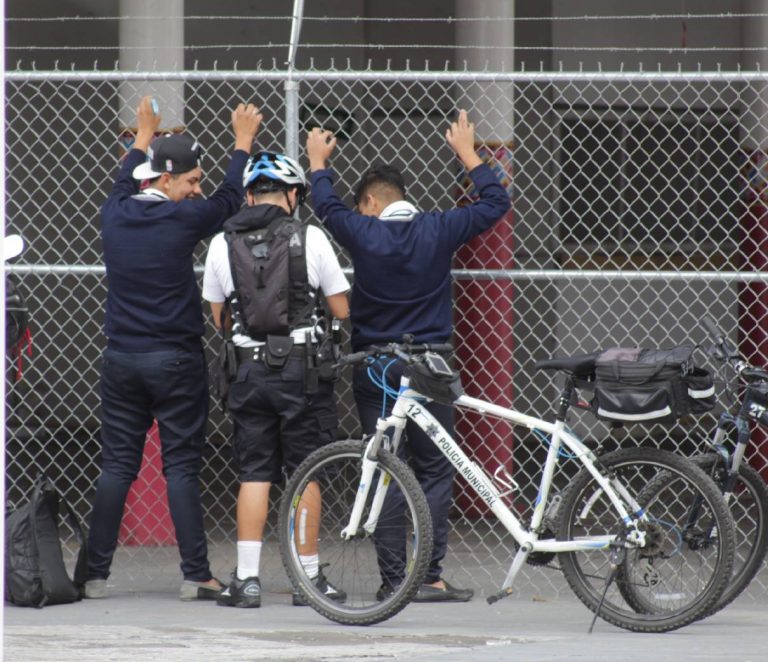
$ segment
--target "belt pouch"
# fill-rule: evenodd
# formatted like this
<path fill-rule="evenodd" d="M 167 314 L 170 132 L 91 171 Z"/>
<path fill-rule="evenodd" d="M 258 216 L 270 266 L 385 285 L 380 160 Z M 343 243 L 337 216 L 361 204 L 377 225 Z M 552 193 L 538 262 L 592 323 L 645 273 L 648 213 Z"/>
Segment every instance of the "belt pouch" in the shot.
<path fill-rule="evenodd" d="M 318 382 L 319 372 L 316 361 L 317 357 L 316 349 L 315 345 L 311 343 L 310 333 L 306 331 L 305 338 L 304 352 L 305 368 L 304 376 L 305 388 L 305 394 L 312 395 L 318 392 Z"/>
<path fill-rule="evenodd" d="M 224 342 L 222 350 L 224 354 L 224 370 L 227 380 L 230 381 L 236 377 L 238 369 L 238 360 L 235 346 L 231 339 Z"/>
<path fill-rule="evenodd" d="M 264 363 L 269 369 L 278 371 L 284 368 L 289 357 L 294 343 L 293 337 L 289 336 L 277 336 L 267 335 L 266 344 L 266 349 L 264 357 Z"/>

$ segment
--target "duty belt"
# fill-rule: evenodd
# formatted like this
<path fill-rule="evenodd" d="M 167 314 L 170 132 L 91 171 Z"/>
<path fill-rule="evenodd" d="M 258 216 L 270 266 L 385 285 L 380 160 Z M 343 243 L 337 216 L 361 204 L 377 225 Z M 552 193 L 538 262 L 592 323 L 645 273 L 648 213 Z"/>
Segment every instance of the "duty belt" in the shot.
<path fill-rule="evenodd" d="M 235 347 L 238 361 L 250 361 L 263 362 L 266 352 L 266 346 L 251 347 Z M 305 345 L 301 344 L 302 345 L 294 345 L 289 352 L 289 357 L 304 357 Z"/>

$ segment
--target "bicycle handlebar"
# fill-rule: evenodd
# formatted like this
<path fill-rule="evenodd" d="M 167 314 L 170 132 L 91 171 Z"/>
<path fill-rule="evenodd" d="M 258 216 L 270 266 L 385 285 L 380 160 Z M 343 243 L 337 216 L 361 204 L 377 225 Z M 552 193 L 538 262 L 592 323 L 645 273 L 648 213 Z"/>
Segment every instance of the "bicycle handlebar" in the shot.
<path fill-rule="evenodd" d="M 717 327 L 712 319 L 708 316 L 704 316 L 702 319 L 702 323 L 708 333 L 712 339 L 716 344 L 721 345 L 724 339 L 722 334 Z"/>
<path fill-rule="evenodd" d="M 702 323 L 715 345 L 716 350 L 715 357 L 722 361 L 731 363 L 740 377 L 744 378 L 748 382 L 768 379 L 768 372 L 760 368 L 755 367 L 746 362 L 739 353 L 738 349 L 733 346 L 725 336 L 718 328 L 713 320 L 708 316 L 702 317 Z"/>
<path fill-rule="evenodd" d="M 365 350 L 341 356 L 335 367 L 341 367 L 361 362 L 367 358 L 389 355 L 397 356 L 405 361 L 410 363 L 418 359 L 413 356 L 415 354 L 423 354 L 427 352 L 449 352 L 453 351 L 453 345 L 449 343 L 423 343 L 415 344 L 406 340 L 402 343 L 389 343 L 385 345 L 375 345 Z"/>

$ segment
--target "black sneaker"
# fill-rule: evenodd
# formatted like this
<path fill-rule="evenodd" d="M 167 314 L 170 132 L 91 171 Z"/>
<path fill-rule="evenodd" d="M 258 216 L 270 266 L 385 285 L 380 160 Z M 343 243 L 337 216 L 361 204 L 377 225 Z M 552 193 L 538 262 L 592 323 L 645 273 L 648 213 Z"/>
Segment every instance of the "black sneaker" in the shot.
<path fill-rule="evenodd" d="M 229 585 L 221 590 L 217 598 L 217 604 L 221 606 L 231 606 L 245 608 L 258 608 L 261 604 L 261 589 L 259 577 L 251 577 L 241 580 L 234 577 Z"/>
<path fill-rule="evenodd" d="M 382 583 L 376 593 L 376 597 L 377 601 L 383 601 L 392 595 L 395 589 L 393 585 L 388 583 Z"/>
<path fill-rule="evenodd" d="M 321 565 L 318 575 L 313 581 L 318 590 L 323 593 L 332 600 L 336 602 L 342 603 L 346 600 L 347 596 L 346 592 L 333 586 L 323 574 Z M 292 591 L 292 602 L 293 606 L 308 606 L 308 602 L 301 593 L 294 589 Z"/>

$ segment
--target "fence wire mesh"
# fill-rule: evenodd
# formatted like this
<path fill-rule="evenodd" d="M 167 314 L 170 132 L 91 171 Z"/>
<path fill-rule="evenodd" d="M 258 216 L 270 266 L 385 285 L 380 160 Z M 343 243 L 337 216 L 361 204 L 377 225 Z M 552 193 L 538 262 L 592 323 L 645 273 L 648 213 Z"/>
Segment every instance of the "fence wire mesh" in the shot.
<path fill-rule="evenodd" d="M 454 272 L 456 361 L 467 393 L 549 418 L 559 391 L 547 375 L 533 372 L 533 359 L 618 346 L 660 347 L 706 340 L 699 319 L 711 314 L 753 365 L 768 365 L 768 284 L 764 275 L 768 243 L 765 207 L 768 75 L 570 75 L 293 72 L 299 86 L 298 122 L 303 130 L 318 125 L 335 130 L 341 142 L 333 161 L 340 191 L 347 193 L 372 162 L 392 162 L 406 172 L 408 198 L 424 209 L 451 207 L 472 195 L 443 135 L 457 108 L 466 108 L 477 125 L 478 147 L 511 192 L 514 211 L 491 230 L 458 252 Z M 106 289 L 99 236 L 99 210 L 119 166 L 122 100 L 150 90 L 164 107 L 183 107 L 184 126 L 205 147 L 205 184 L 209 193 L 221 177 L 232 144 L 228 111 L 242 100 L 257 102 L 267 114 L 258 147 L 283 151 L 285 143 L 286 74 L 276 71 L 229 74 L 14 73 L 7 76 L 7 225 L 27 239 L 29 248 L 11 269 L 28 299 L 35 352 L 24 360 L 21 380 L 14 361 L 6 364 L 7 494 L 10 506 L 24 500 L 38 471 L 46 471 L 86 520 L 99 470 L 99 357 L 105 343 L 101 330 Z M 446 576 L 487 591 L 500 584 L 514 549 L 511 537 L 493 520 L 457 477 Z M 536 434 L 472 414 L 459 414 L 456 424 L 463 448 L 492 474 L 499 469 L 518 486 L 506 499 L 522 514 L 529 514 L 546 448 Z M 164 483 L 149 460 L 128 505 L 145 516 L 125 518 L 114 577 L 153 576 L 176 564 L 177 553 L 162 502 Z M 236 477 L 229 454 L 230 424 L 212 400 L 202 485 L 214 570 L 225 577 L 234 563 Z M 579 412 L 570 420 L 574 431 L 592 443 L 605 445 L 647 443 L 691 453 L 702 449 L 722 407 L 730 406 L 732 395 L 719 381 L 719 407 L 712 413 L 671 427 L 614 431 Z M 337 387 L 342 437 L 360 436 L 347 373 Z M 540 594 L 556 594 L 562 586 L 558 574 L 530 566 L 517 587 Z M 746 457 L 768 480 L 768 437 L 757 429 Z M 276 583 L 286 582 L 274 553 L 262 573 Z M 764 598 L 768 585 L 765 568 L 748 594 Z M 209 319 L 206 351 L 212 359 L 218 345 Z M 271 519 L 266 540 L 276 550 L 274 523 Z M 567 462 L 555 482 L 562 487 L 568 480 Z M 717 367 L 700 351 L 697 360 L 714 371 Z M 196 262 L 200 274 L 206 246 L 201 244 Z"/>

